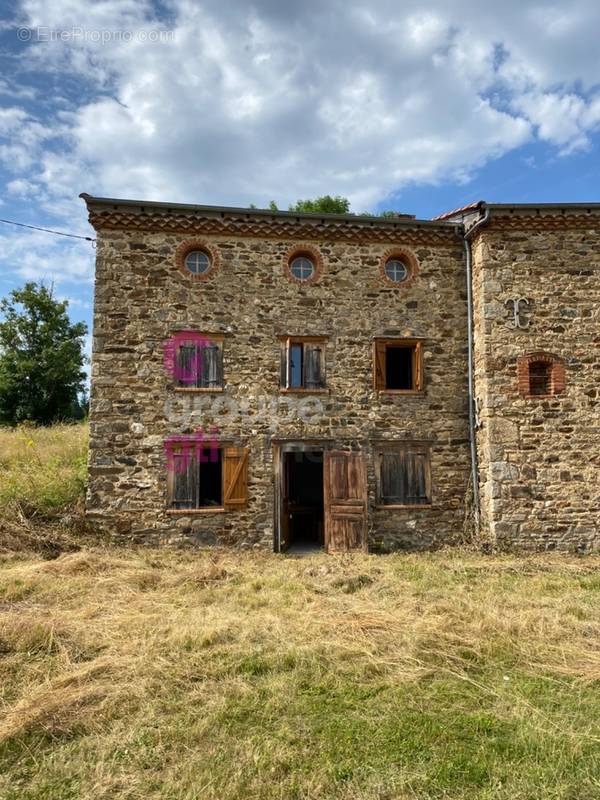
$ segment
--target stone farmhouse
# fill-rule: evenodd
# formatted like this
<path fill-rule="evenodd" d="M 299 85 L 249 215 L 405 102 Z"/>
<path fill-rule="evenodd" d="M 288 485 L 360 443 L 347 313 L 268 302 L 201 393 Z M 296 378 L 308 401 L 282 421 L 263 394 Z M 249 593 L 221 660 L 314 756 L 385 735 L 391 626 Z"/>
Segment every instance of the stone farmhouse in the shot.
<path fill-rule="evenodd" d="M 83 194 L 97 238 L 92 376 L 88 516 L 105 530 L 140 542 L 188 542 L 288 550 L 322 546 L 330 552 L 433 548 L 475 538 L 503 548 L 590 551 L 600 546 L 600 204 L 512 205 L 477 203 L 431 220 L 295 213 L 98 198 Z"/>

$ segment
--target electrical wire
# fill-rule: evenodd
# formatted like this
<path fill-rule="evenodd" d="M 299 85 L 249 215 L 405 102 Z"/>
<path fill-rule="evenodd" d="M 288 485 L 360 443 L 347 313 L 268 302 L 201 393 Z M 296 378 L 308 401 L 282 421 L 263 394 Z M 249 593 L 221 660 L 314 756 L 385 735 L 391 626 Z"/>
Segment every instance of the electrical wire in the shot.
<path fill-rule="evenodd" d="M 10 224 L 21 227 L 32 229 L 56 235 L 84 240 L 94 243 L 97 239 L 91 237 L 73 234 L 63 232 L 18 222 L 0 218 L 0 223 Z"/>

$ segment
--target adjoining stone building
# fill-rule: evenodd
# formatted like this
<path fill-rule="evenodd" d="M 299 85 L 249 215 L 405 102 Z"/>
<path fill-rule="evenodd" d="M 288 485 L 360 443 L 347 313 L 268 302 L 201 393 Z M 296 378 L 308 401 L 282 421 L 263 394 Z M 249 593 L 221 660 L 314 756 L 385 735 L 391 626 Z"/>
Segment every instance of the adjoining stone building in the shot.
<path fill-rule="evenodd" d="M 319 544 L 331 551 L 437 547 L 478 534 L 507 547 L 594 549 L 600 541 L 600 206 L 505 206 L 477 204 L 434 220 L 308 214 L 106 199 L 83 195 L 98 236 L 92 366 L 88 515 L 109 532 L 139 541 L 216 543 L 276 549 Z"/>

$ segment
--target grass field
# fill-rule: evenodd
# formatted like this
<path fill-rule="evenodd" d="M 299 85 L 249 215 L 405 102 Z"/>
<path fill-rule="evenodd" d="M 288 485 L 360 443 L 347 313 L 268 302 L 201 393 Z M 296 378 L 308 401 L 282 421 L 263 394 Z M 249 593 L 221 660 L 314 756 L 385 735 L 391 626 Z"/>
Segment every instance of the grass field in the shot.
<path fill-rule="evenodd" d="M 87 426 L 83 424 L 66 424 L 43 428 L 37 428 L 26 426 L 13 429 L 0 428 L 0 508 L 5 508 L 15 502 L 20 504 L 26 516 L 52 516 L 56 511 L 76 504 L 84 490 L 86 478 L 87 440 Z"/>
<path fill-rule="evenodd" d="M 0 797 L 4 800 L 151 798 L 235 800 L 458 798 L 497 800 L 595 800 L 600 794 L 600 562 L 599 558 L 486 556 L 466 551 L 416 555 L 283 558 L 272 554 L 105 548 L 96 543 L 49 560 L 32 551 L 36 523 L 43 537 L 45 516 L 66 512 L 66 501 L 42 506 L 26 485 L 5 506 L 22 508 L 27 535 L 21 548 L 15 525 L 0 557 Z M 65 433 L 72 465 L 57 443 L 54 458 L 65 465 L 62 482 L 73 487 L 79 479 L 81 450 L 72 428 Z M 21 464 L 36 447 L 25 444 Z"/>

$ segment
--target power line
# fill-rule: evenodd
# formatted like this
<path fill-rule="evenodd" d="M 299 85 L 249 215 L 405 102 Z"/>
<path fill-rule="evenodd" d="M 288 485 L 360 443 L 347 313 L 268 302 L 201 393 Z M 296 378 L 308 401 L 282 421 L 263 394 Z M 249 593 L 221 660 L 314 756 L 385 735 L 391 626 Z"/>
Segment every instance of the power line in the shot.
<path fill-rule="evenodd" d="M 0 223 L 11 224 L 17 226 L 45 232 L 56 235 L 84 240 L 95 243 L 96 239 L 91 237 L 72 234 L 27 224 L 0 218 Z"/>

